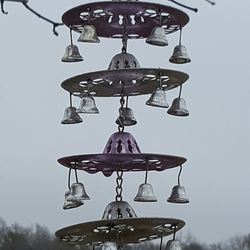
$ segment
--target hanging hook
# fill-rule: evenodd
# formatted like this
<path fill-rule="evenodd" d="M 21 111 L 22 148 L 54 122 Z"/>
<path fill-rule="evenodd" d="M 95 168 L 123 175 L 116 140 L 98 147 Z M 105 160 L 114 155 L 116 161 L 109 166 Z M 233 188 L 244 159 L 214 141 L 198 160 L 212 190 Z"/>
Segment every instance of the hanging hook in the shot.
<path fill-rule="evenodd" d="M 176 232 L 176 225 L 174 225 L 174 231 L 173 240 L 175 240 Z"/>
<path fill-rule="evenodd" d="M 1 9 L 2 13 L 7 15 L 9 13 L 4 10 L 4 4 L 5 0 L 1 0 Z"/>
<path fill-rule="evenodd" d="M 180 30 L 179 41 L 179 45 L 181 45 L 182 35 L 182 27 L 180 25 Z"/>
<path fill-rule="evenodd" d="M 162 250 L 163 241 L 163 237 L 161 237 L 160 240 L 160 249 L 158 250 Z"/>
<path fill-rule="evenodd" d="M 73 44 L 72 32 L 72 28 L 70 26 L 70 42 L 72 46 Z"/>

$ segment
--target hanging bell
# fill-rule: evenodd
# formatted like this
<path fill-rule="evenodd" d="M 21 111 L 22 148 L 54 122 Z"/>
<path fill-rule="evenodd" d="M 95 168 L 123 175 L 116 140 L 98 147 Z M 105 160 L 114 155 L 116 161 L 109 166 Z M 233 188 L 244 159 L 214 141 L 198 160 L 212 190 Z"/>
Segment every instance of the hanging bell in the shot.
<path fill-rule="evenodd" d="M 150 35 L 146 40 L 146 43 L 153 45 L 160 46 L 167 46 L 168 44 L 167 38 L 166 37 L 166 33 L 164 29 L 165 28 L 159 27 L 154 27 Z"/>
<path fill-rule="evenodd" d="M 122 109 L 119 109 L 119 116 L 116 121 L 116 125 L 117 124 L 121 126 L 132 126 L 136 124 L 137 124 L 137 122 L 133 114 L 133 113 L 132 109 L 131 109 L 127 107 L 126 107 Z"/>
<path fill-rule="evenodd" d="M 172 192 L 170 196 L 167 200 L 168 202 L 173 203 L 189 203 L 189 199 L 186 196 L 186 192 L 184 187 L 180 185 L 177 185 L 173 187 Z"/>
<path fill-rule="evenodd" d="M 148 183 L 144 183 L 139 186 L 138 192 L 135 198 L 134 197 L 134 201 L 141 202 L 157 202 L 157 199 L 155 195 L 154 194 L 152 185 Z"/>
<path fill-rule="evenodd" d="M 64 112 L 64 114 L 63 118 L 61 122 L 61 124 L 75 124 L 83 122 L 81 118 L 77 112 L 76 113 L 76 108 L 74 107 L 67 107 Z"/>
<path fill-rule="evenodd" d="M 180 241 L 174 240 L 169 240 L 166 245 L 166 246 L 165 250 L 182 250 L 181 244 Z"/>
<path fill-rule="evenodd" d="M 187 52 L 187 50 L 185 46 L 181 45 L 177 45 L 174 49 L 173 55 L 170 57 L 169 62 L 176 64 L 182 64 L 191 62 L 191 60 L 188 55 Z"/>
<path fill-rule="evenodd" d="M 70 191 L 66 191 L 65 196 L 65 201 L 63 207 L 63 209 L 70 209 L 78 207 L 84 204 L 84 203 L 75 197 Z"/>
<path fill-rule="evenodd" d="M 117 250 L 118 249 L 116 243 L 114 242 L 104 242 L 102 248 L 102 250 Z"/>
<path fill-rule="evenodd" d="M 79 200 L 90 200 L 90 198 L 87 194 L 84 186 L 82 183 L 73 183 L 71 186 L 70 190 L 72 195 L 78 199 Z"/>
<path fill-rule="evenodd" d="M 187 109 L 185 100 L 183 98 L 177 97 L 179 98 L 175 98 L 171 106 L 168 110 L 167 113 L 171 115 L 178 116 L 187 116 L 189 115 L 189 111 Z"/>
<path fill-rule="evenodd" d="M 75 45 L 68 45 L 65 50 L 65 53 L 61 60 L 63 62 L 78 62 L 83 61 L 83 59 L 79 52 L 78 47 Z"/>
<path fill-rule="evenodd" d="M 170 107 L 169 106 L 166 99 L 166 95 L 165 91 L 161 89 L 158 89 L 154 91 L 151 96 L 146 103 L 146 105 L 157 107 L 166 108 Z"/>
<path fill-rule="evenodd" d="M 96 108 L 96 104 L 94 98 L 90 96 L 84 96 L 81 98 L 81 102 L 79 108 L 78 107 L 77 113 L 94 114 L 99 114 L 99 111 L 97 107 Z"/>
<path fill-rule="evenodd" d="M 82 31 L 80 37 L 78 38 L 78 42 L 97 43 L 100 43 L 100 41 L 97 34 L 96 29 L 93 25 L 85 25 L 82 29 Z"/>

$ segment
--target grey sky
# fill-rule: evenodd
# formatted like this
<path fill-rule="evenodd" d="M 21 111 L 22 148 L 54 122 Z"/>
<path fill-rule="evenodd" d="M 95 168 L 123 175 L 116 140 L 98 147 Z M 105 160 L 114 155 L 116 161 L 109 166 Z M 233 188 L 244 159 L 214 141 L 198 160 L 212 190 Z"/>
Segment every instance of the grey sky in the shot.
<path fill-rule="evenodd" d="M 159 202 L 154 204 L 140 204 L 133 202 L 139 184 L 143 182 L 143 173 L 125 174 L 124 199 L 130 202 L 139 216 L 160 216 L 184 219 L 187 223 L 183 232 L 191 232 L 201 241 L 212 242 L 226 239 L 235 234 L 245 234 L 250 232 L 250 203 L 249 198 L 250 184 L 249 177 L 250 173 L 248 159 L 250 146 L 249 77 L 249 49 L 250 39 L 249 30 L 250 18 L 249 14 L 250 4 L 248 0 L 236 1 L 218 0 L 216 6 L 212 7 L 203 0 L 192 0 L 189 4 L 200 9 L 198 15 L 184 9 L 190 17 L 190 21 L 183 31 L 183 43 L 187 48 L 193 63 L 186 65 L 175 66 L 167 62 L 178 39 L 178 33 L 168 36 L 169 46 L 164 48 L 147 45 L 143 40 L 129 41 L 128 52 L 133 53 L 143 67 L 159 67 L 180 70 L 189 74 L 190 78 L 183 88 L 183 96 L 186 100 L 191 115 L 186 118 L 170 117 L 165 110 L 144 106 L 148 96 L 130 98 L 130 103 L 138 122 L 136 126 L 126 129 L 135 136 L 142 151 L 177 155 L 187 157 L 188 161 L 184 165 L 182 180 L 190 199 L 190 204 L 177 206 L 166 202 L 172 187 L 176 183 L 177 169 L 150 174 L 149 181 L 153 186 Z M 117 129 L 114 123 L 118 113 L 119 99 L 96 98 L 101 115 L 84 116 L 84 123 L 78 125 L 64 126 L 60 124 L 64 109 L 68 104 L 68 94 L 60 88 L 60 83 L 65 79 L 78 74 L 107 68 L 112 56 L 120 52 L 121 44 L 120 40 L 101 39 L 101 44 L 77 44 L 85 61 L 77 64 L 63 64 L 60 60 L 69 41 L 66 27 L 59 28 L 60 37 L 52 35 L 51 26 L 26 11 L 21 4 L 6 2 L 5 6 L 10 15 L 0 15 L 1 45 L 1 71 L 0 94 L 1 123 L 0 138 L 0 195 L 1 199 L 0 216 L 9 223 L 17 222 L 23 225 L 30 225 L 36 222 L 46 225 L 53 231 L 64 226 L 101 218 L 105 205 L 114 199 L 115 191 L 115 176 L 106 179 L 102 174 L 92 175 L 80 172 L 79 177 L 84 183 L 91 198 L 83 207 L 68 211 L 63 211 L 62 206 L 67 185 L 67 170 L 57 164 L 56 160 L 61 157 L 74 154 L 102 152 L 108 138 Z M 87 1 L 48 1 L 30 0 L 30 5 L 52 19 L 59 21 L 64 11 Z M 167 95 L 169 103 L 177 96 L 177 90 L 172 90 Z M 167 1 L 156 1 L 167 4 L 171 4 Z"/>

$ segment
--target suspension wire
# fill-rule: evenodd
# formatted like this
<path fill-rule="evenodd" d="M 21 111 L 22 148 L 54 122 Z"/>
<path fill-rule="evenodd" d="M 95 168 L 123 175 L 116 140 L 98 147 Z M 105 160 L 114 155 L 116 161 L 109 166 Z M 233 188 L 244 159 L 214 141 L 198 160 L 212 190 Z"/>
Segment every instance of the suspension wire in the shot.
<path fill-rule="evenodd" d="M 120 229 L 118 229 L 117 232 L 117 241 L 116 239 L 117 246 L 119 250 L 123 248 L 123 241 L 121 237 L 122 230 Z"/>
<path fill-rule="evenodd" d="M 181 98 L 182 88 L 182 83 L 180 86 L 179 94 L 179 98 Z"/>
<path fill-rule="evenodd" d="M 70 93 L 70 107 L 72 107 L 72 93 Z"/>
<path fill-rule="evenodd" d="M 173 240 L 175 240 L 176 234 L 176 225 L 174 225 L 174 231 Z"/>
<path fill-rule="evenodd" d="M 181 45 L 182 35 L 182 27 L 180 25 L 180 30 L 179 41 L 179 45 Z"/>
<path fill-rule="evenodd" d="M 161 237 L 160 240 L 160 249 L 158 250 L 162 250 L 163 241 L 163 237 Z"/>
<path fill-rule="evenodd" d="M 122 42 L 123 46 L 122 48 L 122 52 L 125 53 L 127 52 L 127 44 L 128 40 L 127 25 L 127 16 L 124 16 L 123 27 L 123 35 Z"/>
<path fill-rule="evenodd" d="M 73 44 L 72 32 L 72 28 L 70 28 L 70 42 L 72 46 Z"/>
<path fill-rule="evenodd" d="M 211 4 L 211 5 L 215 5 L 216 3 L 210 0 L 204 0 L 207 2 Z"/>
<path fill-rule="evenodd" d="M 178 184 L 180 187 L 180 178 L 182 171 L 182 165 L 180 165 L 180 168 L 178 176 Z"/>
<path fill-rule="evenodd" d="M 71 170 L 73 169 L 69 168 L 68 179 L 68 188 L 70 191 L 71 185 L 70 186 L 71 175 Z"/>
<path fill-rule="evenodd" d="M 119 113 L 121 116 L 122 110 L 123 112 L 125 102 L 124 93 L 124 82 L 121 82 L 122 88 L 121 87 L 121 92 L 120 105 L 121 105 L 119 109 Z M 124 126 L 123 124 L 119 124 L 118 126 L 118 130 L 119 132 L 123 132 L 124 130 Z"/>
<path fill-rule="evenodd" d="M 78 181 L 78 178 L 76 166 L 76 162 L 74 163 L 74 167 L 75 175 L 76 183 L 80 183 Z"/>
<path fill-rule="evenodd" d="M 148 162 L 148 158 L 146 158 L 146 169 L 145 180 L 145 184 L 147 184 L 148 174 L 148 164 L 149 166 Z"/>

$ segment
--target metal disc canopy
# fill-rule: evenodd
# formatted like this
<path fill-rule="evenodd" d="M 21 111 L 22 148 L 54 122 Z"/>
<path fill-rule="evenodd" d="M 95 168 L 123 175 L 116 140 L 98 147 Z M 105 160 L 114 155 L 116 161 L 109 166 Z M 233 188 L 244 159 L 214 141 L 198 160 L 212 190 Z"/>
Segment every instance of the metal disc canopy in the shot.
<path fill-rule="evenodd" d="M 124 244 L 137 243 L 160 238 L 170 235 L 180 230 L 185 225 L 184 221 L 178 219 L 166 218 L 129 218 L 127 219 L 105 220 L 92 221 L 67 227 L 61 229 L 56 232 L 56 236 L 68 244 L 75 245 L 80 245 L 97 246 L 102 244 L 107 241 L 116 241 L 117 237 L 118 230 Z"/>
<path fill-rule="evenodd" d="M 126 27 L 128 38 L 147 38 L 155 26 L 159 26 L 160 20 L 159 10 L 161 13 L 161 24 L 167 34 L 177 31 L 188 23 L 189 19 L 187 14 L 177 9 L 172 7 L 154 3 L 142 2 L 133 2 L 111 1 L 105 1 L 101 2 L 97 2 L 85 4 L 71 9 L 64 13 L 62 17 L 62 22 L 69 27 L 76 31 L 80 32 L 84 26 L 90 24 L 96 27 L 97 32 L 99 37 L 118 38 L 122 38 L 124 29 L 123 25 L 126 21 Z"/>
<path fill-rule="evenodd" d="M 91 96 L 104 97 L 120 96 L 123 89 L 125 95 L 131 96 L 151 94 L 155 90 L 159 87 L 159 76 L 161 76 L 162 88 L 164 90 L 169 90 L 178 87 L 188 80 L 189 75 L 183 72 L 179 71 L 165 69 L 153 68 L 141 68 L 139 69 L 130 69 L 108 70 L 86 73 L 72 77 L 62 82 L 62 88 L 71 93 L 77 95 L 90 92 Z"/>

